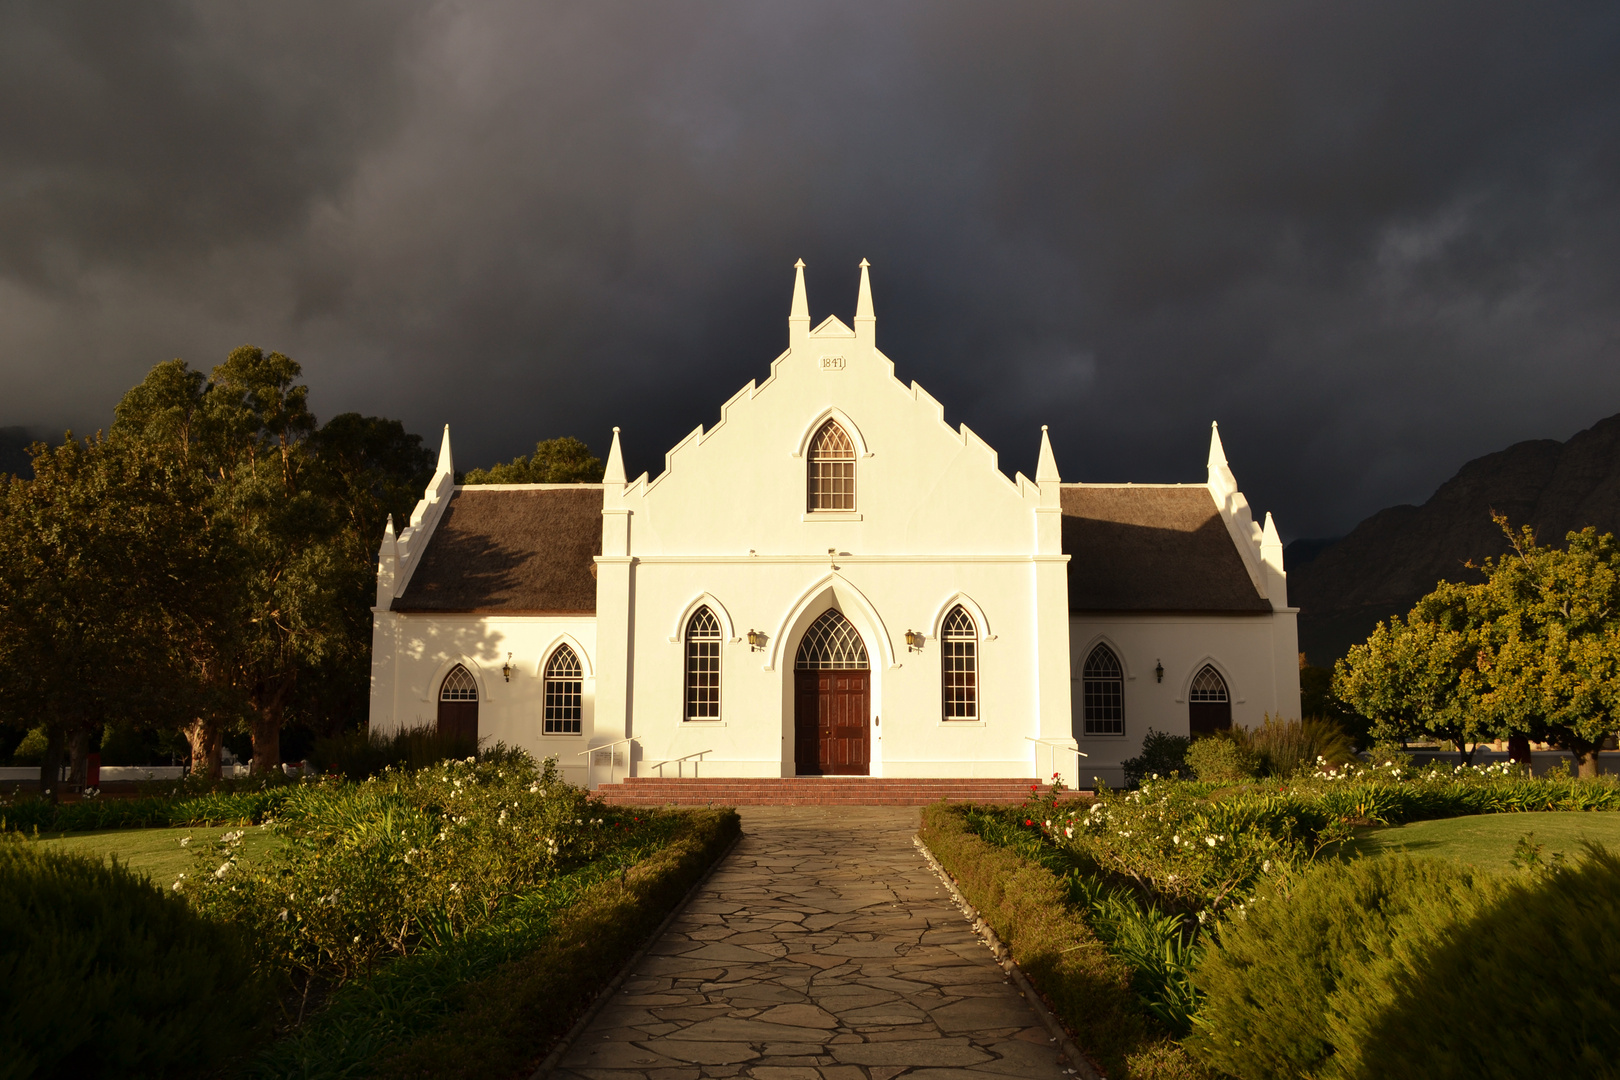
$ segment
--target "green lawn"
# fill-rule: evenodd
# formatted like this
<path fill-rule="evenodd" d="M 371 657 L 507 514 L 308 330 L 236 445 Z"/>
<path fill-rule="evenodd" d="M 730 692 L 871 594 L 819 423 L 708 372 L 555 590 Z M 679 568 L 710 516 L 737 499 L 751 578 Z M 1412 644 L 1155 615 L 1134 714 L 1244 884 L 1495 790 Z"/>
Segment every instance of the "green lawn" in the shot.
<path fill-rule="evenodd" d="M 1572 859 L 1581 852 L 1580 841 L 1593 840 L 1620 851 L 1620 812 L 1554 812 L 1488 814 L 1426 821 L 1362 832 L 1347 846 L 1349 852 L 1370 855 L 1402 851 L 1418 856 L 1445 856 L 1495 873 L 1512 869 L 1511 861 L 1520 838 L 1532 832 L 1534 842 L 1543 845 L 1542 858 L 1550 860 L 1557 851 Z"/>
<path fill-rule="evenodd" d="M 244 834 L 242 846 L 237 849 L 238 861 L 245 863 L 263 855 L 278 841 L 272 830 L 249 825 L 224 828 L 215 826 L 197 827 L 99 830 L 88 832 L 42 834 L 36 842 L 50 850 L 107 857 L 115 856 L 131 868 L 149 876 L 155 883 L 166 886 L 172 884 L 179 874 L 196 872 L 196 853 L 200 850 L 214 850 L 213 843 L 226 833 L 240 829 Z M 189 845 L 179 842 L 190 837 Z"/>

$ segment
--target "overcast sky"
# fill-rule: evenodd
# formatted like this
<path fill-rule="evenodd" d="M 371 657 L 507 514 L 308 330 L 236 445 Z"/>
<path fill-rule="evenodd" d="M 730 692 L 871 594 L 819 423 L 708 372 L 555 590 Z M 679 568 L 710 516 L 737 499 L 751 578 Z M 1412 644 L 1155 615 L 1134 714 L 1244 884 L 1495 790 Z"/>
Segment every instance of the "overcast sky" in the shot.
<path fill-rule="evenodd" d="M 1566 437 L 1620 408 L 1620 4 L 1458 0 L 987 3 L 379 2 L 143 3 L 6 3 L 0 13 L 0 425 L 93 430 L 153 364 L 176 355 L 207 369 L 242 342 L 287 352 L 302 363 L 319 416 L 350 410 L 398 417 L 433 441 L 448 421 L 461 468 L 523 453 L 539 438 L 573 433 L 604 453 L 610 426 L 622 425 L 631 469 L 659 470 L 665 452 L 784 349 L 793 260 L 806 260 L 812 318 L 853 316 L 859 259 L 871 260 L 880 344 L 904 381 L 917 380 L 1000 451 L 1003 468 L 1033 473 L 1040 424 L 1049 423 L 1066 480 L 1201 480 L 1209 421 L 1218 418 L 1238 481 L 1289 537 L 1336 535 L 1382 505 L 1423 499 L 1466 459 L 1524 438 Z"/>

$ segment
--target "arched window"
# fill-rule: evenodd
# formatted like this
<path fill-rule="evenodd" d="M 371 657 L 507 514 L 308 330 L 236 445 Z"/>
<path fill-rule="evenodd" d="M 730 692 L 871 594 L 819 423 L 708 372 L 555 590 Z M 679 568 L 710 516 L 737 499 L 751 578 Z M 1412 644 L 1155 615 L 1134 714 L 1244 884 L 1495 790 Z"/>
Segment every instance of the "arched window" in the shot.
<path fill-rule="evenodd" d="M 945 618 L 941 632 L 941 644 L 943 679 L 943 720 L 979 720 L 977 685 L 977 630 L 971 617 L 962 606 L 955 606 Z"/>
<path fill-rule="evenodd" d="M 867 669 L 870 665 L 863 641 L 848 620 L 837 609 L 830 609 L 816 619 L 805 632 L 796 657 L 795 668 L 799 670 L 852 669 Z"/>
<path fill-rule="evenodd" d="M 446 677 L 441 688 L 440 700 L 448 702 L 471 701 L 475 703 L 478 699 L 478 692 L 475 680 L 464 666 L 457 664 Z"/>
<path fill-rule="evenodd" d="M 1123 675 L 1121 666 L 1115 654 L 1105 645 L 1098 644 L 1086 660 L 1083 670 L 1083 730 L 1086 735 L 1123 735 Z"/>
<path fill-rule="evenodd" d="M 812 440 L 809 453 L 809 475 L 808 510 L 813 511 L 853 511 L 855 507 L 855 449 L 847 434 L 837 422 L 829 420 L 821 427 Z"/>
<path fill-rule="evenodd" d="M 685 635 L 685 720 L 718 720 L 720 716 L 720 650 L 722 635 L 719 622 L 707 605 L 693 613 L 687 625 Z"/>
<path fill-rule="evenodd" d="M 563 644 L 553 653 L 544 670 L 544 697 L 543 734 L 580 734 L 582 730 L 582 668 L 577 656 L 569 646 Z"/>
<path fill-rule="evenodd" d="M 1229 694 L 1225 681 L 1212 665 L 1205 665 L 1195 676 L 1189 689 L 1189 732 L 1194 735 L 1212 733 L 1216 731 L 1230 729 L 1232 725 L 1231 706 Z"/>

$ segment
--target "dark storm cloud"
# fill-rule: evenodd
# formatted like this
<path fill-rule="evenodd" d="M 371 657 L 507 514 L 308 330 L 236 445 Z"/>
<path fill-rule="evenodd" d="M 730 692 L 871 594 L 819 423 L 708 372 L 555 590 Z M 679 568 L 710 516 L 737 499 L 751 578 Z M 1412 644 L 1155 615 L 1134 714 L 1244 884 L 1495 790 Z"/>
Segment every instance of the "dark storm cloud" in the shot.
<path fill-rule="evenodd" d="M 1209 419 L 1217 418 L 1244 488 L 1293 535 L 1334 532 L 1389 501 L 1420 499 L 1464 459 L 1523 437 L 1563 436 L 1620 408 L 1615 297 L 1620 234 L 1620 11 L 1611 4 L 1260 4 L 610 4 L 268 5 L 222 15 L 222 5 L 10 6 L 0 13 L 0 369 L 10 390 L 0 423 L 98 425 L 121 390 L 171 354 L 207 367 L 247 340 L 302 359 L 323 414 L 349 408 L 399 415 L 431 436 L 448 420 L 463 465 L 513 455 L 539 437 L 574 432 L 603 450 L 608 427 L 624 426 L 633 468 L 659 469 L 664 449 L 767 365 L 783 346 L 791 261 L 806 258 L 813 317 L 852 314 L 857 260 L 873 260 L 880 344 L 896 363 L 1002 451 L 1004 467 L 1031 470 L 1039 423 L 1051 423 L 1067 478 L 1199 479 Z"/>

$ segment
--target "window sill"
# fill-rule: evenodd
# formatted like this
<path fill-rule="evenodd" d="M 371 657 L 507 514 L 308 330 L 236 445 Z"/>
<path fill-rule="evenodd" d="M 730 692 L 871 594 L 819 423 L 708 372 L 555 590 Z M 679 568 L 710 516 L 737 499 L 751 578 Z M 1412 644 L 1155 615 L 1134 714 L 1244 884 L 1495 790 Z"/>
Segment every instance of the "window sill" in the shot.
<path fill-rule="evenodd" d="M 716 719 L 699 719 L 683 718 L 682 724 L 686 726 L 719 728 L 728 726 L 724 720 Z"/>
<path fill-rule="evenodd" d="M 1081 738 L 1096 739 L 1123 739 L 1127 737 L 1123 731 L 1119 733 L 1083 733 Z"/>
<path fill-rule="evenodd" d="M 936 727 L 941 728 L 987 728 L 988 722 L 981 720 L 943 720 L 936 722 Z"/>
<path fill-rule="evenodd" d="M 541 732 L 541 738 L 557 738 L 574 739 L 583 738 L 584 732 L 573 732 L 569 733 L 561 732 L 553 732 L 549 733 Z"/>
<path fill-rule="evenodd" d="M 860 521 L 864 518 L 861 513 L 848 511 L 807 511 L 800 516 L 802 521 Z"/>

